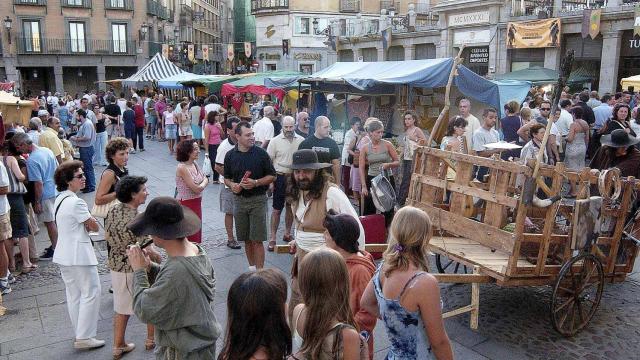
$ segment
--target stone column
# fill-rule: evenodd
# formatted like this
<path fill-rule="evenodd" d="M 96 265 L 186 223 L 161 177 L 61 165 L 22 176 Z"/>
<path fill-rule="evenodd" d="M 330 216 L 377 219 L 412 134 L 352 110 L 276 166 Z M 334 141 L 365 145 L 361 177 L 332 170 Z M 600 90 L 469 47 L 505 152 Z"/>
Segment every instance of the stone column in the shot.
<path fill-rule="evenodd" d="M 378 55 L 377 61 L 386 61 L 387 56 L 386 51 L 382 45 L 382 43 L 380 46 L 376 46 L 377 51 Z"/>
<path fill-rule="evenodd" d="M 452 52 L 452 35 L 449 29 L 446 28 L 440 32 L 440 40 L 439 44 L 436 44 L 436 58 L 442 58 L 453 57 Z"/>
<path fill-rule="evenodd" d="M 406 44 L 408 45 L 404 45 L 404 53 L 405 51 L 404 58 L 406 60 L 414 60 L 415 58 L 415 44 Z"/>
<path fill-rule="evenodd" d="M 97 75 L 98 85 L 99 89 L 104 90 L 106 90 L 106 83 L 104 82 L 106 79 L 106 70 L 104 65 L 98 65 L 97 68 Z"/>
<path fill-rule="evenodd" d="M 63 68 L 61 65 L 56 65 L 53 67 L 54 71 L 55 91 L 57 91 L 61 93 L 63 93 L 64 89 Z"/>
<path fill-rule="evenodd" d="M 494 62 L 495 66 L 494 70 L 496 74 L 503 74 L 508 72 L 508 50 L 506 46 L 506 42 L 505 29 L 496 28 L 497 33 L 494 40 L 496 43 L 497 51 L 495 52 L 490 51 L 490 67 L 491 65 L 491 56 L 496 57 Z"/>
<path fill-rule="evenodd" d="M 550 69 L 556 70 L 560 71 L 560 65 L 562 54 L 560 48 L 546 48 L 545 51 L 544 67 Z"/>
<path fill-rule="evenodd" d="M 599 86 L 598 91 L 602 93 L 609 92 L 614 94 L 617 88 L 620 52 L 621 46 L 622 32 L 618 31 L 602 32 L 603 38 Z"/>
<path fill-rule="evenodd" d="M 354 57 L 353 61 L 356 62 L 358 61 L 360 57 L 363 57 L 363 52 L 361 47 L 357 47 L 359 48 L 353 48 L 353 51 Z"/>

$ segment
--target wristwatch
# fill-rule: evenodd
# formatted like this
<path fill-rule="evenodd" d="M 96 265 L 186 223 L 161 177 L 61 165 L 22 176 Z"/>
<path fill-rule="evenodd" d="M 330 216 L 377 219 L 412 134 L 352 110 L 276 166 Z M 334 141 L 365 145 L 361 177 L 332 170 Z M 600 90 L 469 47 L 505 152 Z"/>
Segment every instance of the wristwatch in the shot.
<path fill-rule="evenodd" d="M 254 186 L 258 186 L 258 180 L 254 179 Z"/>

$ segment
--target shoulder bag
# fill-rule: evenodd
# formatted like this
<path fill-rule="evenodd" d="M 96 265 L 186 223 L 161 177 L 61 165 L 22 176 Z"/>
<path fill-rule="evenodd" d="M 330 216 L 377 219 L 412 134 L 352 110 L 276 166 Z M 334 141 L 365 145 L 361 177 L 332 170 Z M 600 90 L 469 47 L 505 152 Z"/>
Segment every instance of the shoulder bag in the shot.
<path fill-rule="evenodd" d="M 109 211 L 112 208 L 120 202 L 116 199 L 115 199 L 110 202 L 106 204 L 98 205 L 94 204 L 92 208 L 91 213 L 94 217 L 99 218 L 105 219 L 106 218 Z M 119 177 L 115 176 L 116 180 L 116 185 L 119 180 Z"/>

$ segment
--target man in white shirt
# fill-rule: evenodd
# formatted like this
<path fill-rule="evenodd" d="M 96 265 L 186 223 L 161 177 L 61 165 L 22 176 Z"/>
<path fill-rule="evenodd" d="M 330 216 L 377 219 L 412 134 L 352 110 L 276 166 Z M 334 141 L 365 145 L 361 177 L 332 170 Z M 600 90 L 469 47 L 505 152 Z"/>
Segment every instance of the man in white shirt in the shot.
<path fill-rule="evenodd" d="M 291 252 L 295 252 L 294 266 L 292 279 L 291 296 L 289 304 L 289 316 L 290 318 L 294 307 L 301 302 L 297 276 L 300 264 L 307 253 L 315 249 L 325 246 L 323 219 L 329 210 L 333 210 L 339 214 L 347 214 L 353 216 L 358 223 L 360 232 L 358 239 L 359 248 L 363 250 L 365 242 L 364 230 L 356 212 L 346 195 L 338 186 L 328 181 L 328 177 L 323 175 L 323 169 L 332 165 L 319 162 L 316 152 L 310 149 L 303 149 L 295 152 L 292 158 L 292 162 L 289 167 L 293 172 L 293 182 L 290 190 L 287 195 L 294 199 L 290 206 L 293 211 L 296 227 L 295 239 L 289 243 Z M 323 177 L 319 182 L 318 177 Z"/>
<path fill-rule="evenodd" d="M 223 115 L 227 112 L 226 111 L 222 106 L 217 103 L 218 99 L 214 94 L 207 99 L 207 103 L 205 106 L 205 119 L 209 112 L 214 111 L 216 111 L 219 115 Z"/>
<path fill-rule="evenodd" d="M 473 136 L 476 130 L 481 127 L 480 121 L 476 117 L 470 113 L 471 105 L 469 100 L 465 98 L 460 100 L 458 108 L 460 116 L 464 118 L 467 122 L 467 125 L 465 129 L 465 135 L 467 143 L 467 149 L 474 149 Z"/>
<path fill-rule="evenodd" d="M 11 241 L 12 235 L 12 231 L 9 213 L 10 208 L 7 196 L 9 189 L 9 180 L 6 167 L 0 161 L 0 294 L 9 294 L 12 290 L 9 284 L 10 281 L 9 276 L 10 274 L 8 269 L 9 259 L 6 251 L 4 241 Z"/>
<path fill-rule="evenodd" d="M 233 249 L 240 249 L 241 247 L 234 238 L 234 224 L 233 220 L 234 200 L 234 196 L 229 187 L 225 185 L 220 189 L 219 202 L 220 200 L 220 211 L 225 214 L 224 221 L 226 231 L 228 239 L 227 246 Z M 222 141 L 217 150 L 216 158 L 211 160 L 215 162 L 214 169 L 220 176 L 219 180 L 221 184 L 224 184 L 224 159 L 228 151 L 234 148 L 237 142 L 236 138 L 235 129 L 241 120 L 240 118 L 234 116 L 227 119 L 227 138 L 223 141 Z"/>
<path fill-rule="evenodd" d="M 487 144 L 499 142 L 500 139 L 498 131 L 494 127 L 498 119 L 497 110 L 493 108 L 486 108 L 483 112 L 483 121 L 482 126 L 473 133 L 473 149 L 476 153 L 477 156 L 487 157 L 491 157 L 493 154 L 500 153 L 500 149 L 488 149 L 484 146 Z M 481 181 L 484 181 L 484 175 L 488 173 L 488 168 L 480 166 L 477 166 L 476 178 Z"/>
<path fill-rule="evenodd" d="M 285 116 L 282 121 L 283 128 L 282 133 L 273 138 L 269 143 L 267 150 L 276 171 L 276 179 L 273 185 L 273 199 L 270 230 L 270 238 L 268 248 L 272 252 L 276 244 L 276 235 L 280 221 L 281 212 L 285 207 L 285 202 L 287 181 L 292 171 L 286 167 L 291 165 L 293 154 L 305 138 L 295 133 L 295 120 L 290 116 Z M 293 221 L 293 214 L 288 206 L 285 213 L 285 232 L 283 238 L 285 242 L 291 241 L 291 228 Z"/>
<path fill-rule="evenodd" d="M 274 127 L 271 119 L 275 117 L 275 112 L 273 106 L 267 106 L 263 108 L 264 117 L 256 122 L 253 127 L 254 132 L 255 136 L 255 145 L 259 146 L 266 149 L 270 140 L 274 137 Z"/>

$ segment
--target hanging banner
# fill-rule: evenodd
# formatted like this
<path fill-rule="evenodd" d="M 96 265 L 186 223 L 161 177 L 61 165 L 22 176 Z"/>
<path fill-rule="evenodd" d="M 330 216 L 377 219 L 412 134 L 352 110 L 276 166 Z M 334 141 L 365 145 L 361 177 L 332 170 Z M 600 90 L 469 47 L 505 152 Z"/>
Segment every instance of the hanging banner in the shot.
<path fill-rule="evenodd" d="M 636 35 L 640 35 L 640 5 L 637 5 L 634 10 L 634 36 Z"/>
<path fill-rule="evenodd" d="M 195 58 L 194 45 L 192 44 L 188 44 L 188 57 L 189 61 L 194 62 L 195 62 Z"/>
<path fill-rule="evenodd" d="M 382 30 L 381 34 L 384 52 L 385 51 L 389 48 L 392 40 L 392 29 L 393 28 L 389 27 L 384 30 Z"/>
<path fill-rule="evenodd" d="M 289 40 L 287 39 L 283 39 L 282 42 L 282 47 L 283 55 L 288 55 L 289 53 Z"/>
<path fill-rule="evenodd" d="M 594 40 L 600 32 L 600 24 L 602 9 L 593 10 L 589 9 L 585 9 L 583 12 L 583 16 L 581 34 L 582 32 L 582 38 L 589 36 Z"/>
<path fill-rule="evenodd" d="M 169 45 L 167 44 L 162 44 L 162 56 L 168 59 L 169 57 Z"/>
<path fill-rule="evenodd" d="M 234 59 L 234 45 L 232 44 L 228 44 L 227 47 L 227 59 L 232 62 Z"/>
<path fill-rule="evenodd" d="M 202 57 L 204 61 L 209 61 L 209 45 L 202 45 Z"/>
<path fill-rule="evenodd" d="M 244 49 L 246 58 L 250 58 L 252 54 L 252 49 L 251 42 L 244 42 Z"/>
<path fill-rule="evenodd" d="M 507 49 L 533 48 L 560 47 L 560 42 L 561 22 L 559 18 L 550 18 L 552 19 L 535 20 L 523 22 L 509 22 L 507 28 Z"/>

